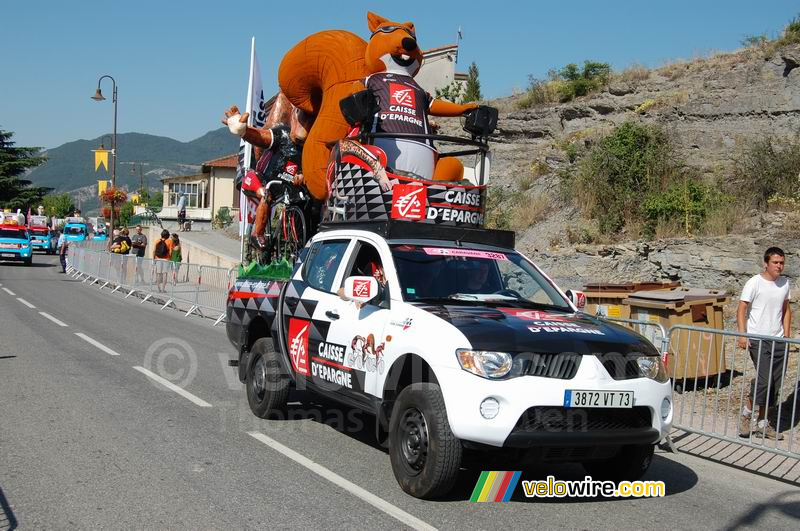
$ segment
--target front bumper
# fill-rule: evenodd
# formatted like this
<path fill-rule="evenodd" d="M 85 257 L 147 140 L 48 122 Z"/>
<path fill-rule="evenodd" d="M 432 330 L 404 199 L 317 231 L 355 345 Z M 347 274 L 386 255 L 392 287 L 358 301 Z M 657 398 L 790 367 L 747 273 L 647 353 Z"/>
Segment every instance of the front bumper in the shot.
<path fill-rule="evenodd" d="M 21 261 L 30 259 L 32 255 L 32 246 L 27 248 L 19 249 L 0 249 L 0 261 L 13 260 L 17 260 Z"/>
<path fill-rule="evenodd" d="M 613 380 L 595 356 L 584 356 L 576 375 L 568 380 L 529 376 L 524 376 L 502 381 L 491 381 L 471 374 L 459 368 L 437 368 L 436 372 L 446 404 L 448 417 L 453 433 L 462 440 L 491 446 L 523 448 L 538 446 L 617 446 L 625 444 L 648 444 L 658 442 L 670 431 L 672 419 L 672 404 L 670 382 L 660 383 L 647 379 Z M 564 390 L 634 391 L 633 408 L 624 409 L 578 408 L 564 408 Z M 480 413 L 480 403 L 490 396 L 499 402 L 499 413 L 492 419 L 486 419 Z M 662 419 L 662 402 L 669 399 L 669 409 L 666 418 Z"/>
<path fill-rule="evenodd" d="M 52 244 L 50 240 L 31 240 L 31 247 L 35 249 L 39 249 L 47 251 L 54 250 L 55 248 L 55 244 Z"/>

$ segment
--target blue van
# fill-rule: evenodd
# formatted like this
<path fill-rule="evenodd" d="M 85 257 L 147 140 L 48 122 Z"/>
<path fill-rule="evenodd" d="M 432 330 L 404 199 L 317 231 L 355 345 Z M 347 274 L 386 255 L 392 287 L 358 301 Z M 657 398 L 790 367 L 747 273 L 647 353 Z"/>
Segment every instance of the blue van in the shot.
<path fill-rule="evenodd" d="M 29 267 L 32 263 L 32 256 L 33 252 L 30 235 L 25 226 L 13 224 L 2 224 L 0 227 L 0 260 L 9 260 L 22 261 Z"/>
<path fill-rule="evenodd" d="M 29 231 L 31 238 L 31 244 L 34 249 L 42 250 L 49 254 L 54 254 L 56 250 L 58 235 L 48 227 L 36 226 L 30 226 Z"/>
<path fill-rule="evenodd" d="M 89 234 L 89 225 L 84 221 L 78 221 L 73 218 L 68 218 L 63 228 L 63 232 L 67 240 L 71 242 L 74 241 L 83 241 L 87 239 Z"/>

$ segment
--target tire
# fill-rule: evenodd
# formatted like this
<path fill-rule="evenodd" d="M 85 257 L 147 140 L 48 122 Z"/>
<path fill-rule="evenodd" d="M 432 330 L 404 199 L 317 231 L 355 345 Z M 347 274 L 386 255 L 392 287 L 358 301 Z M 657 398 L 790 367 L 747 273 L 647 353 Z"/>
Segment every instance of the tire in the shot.
<path fill-rule="evenodd" d="M 32 257 L 30 257 L 24 260 L 24 265 L 27 266 L 32 266 Z"/>
<path fill-rule="evenodd" d="M 651 444 L 623 446 L 618 454 L 610 459 L 583 463 L 584 470 L 595 480 L 612 481 L 617 483 L 621 481 L 635 481 L 642 477 L 648 469 L 652 461 L 655 445 Z"/>
<path fill-rule="evenodd" d="M 290 380 L 284 372 L 279 359 L 279 354 L 273 350 L 271 338 L 260 338 L 253 344 L 245 380 L 245 390 L 251 411 L 260 418 L 269 418 L 281 412 L 286 406 L 290 385 Z"/>
<path fill-rule="evenodd" d="M 395 403 L 389 425 L 389 455 L 395 477 L 403 491 L 417 498 L 429 499 L 439 497 L 448 493 L 454 486 L 461 463 L 462 447 L 460 442 L 451 431 L 441 390 L 437 384 L 429 383 L 417 383 L 409 386 L 402 390 Z"/>

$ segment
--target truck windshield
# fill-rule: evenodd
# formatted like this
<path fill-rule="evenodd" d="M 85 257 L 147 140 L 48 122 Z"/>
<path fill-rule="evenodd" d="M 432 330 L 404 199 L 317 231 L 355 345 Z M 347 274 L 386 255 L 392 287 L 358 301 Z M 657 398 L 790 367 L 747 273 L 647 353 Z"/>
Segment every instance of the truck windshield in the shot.
<path fill-rule="evenodd" d="M 70 226 L 72 227 L 65 227 L 64 232 L 68 235 L 82 235 L 84 232 L 82 228 L 80 227 L 74 226 Z"/>
<path fill-rule="evenodd" d="M 554 286 L 530 263 L 516 252 L 500 252 L 470 249 L 401 244 L 392 246 L 392 252 L 404 300 L 426 302 L 458 301 L 507 304 L 511 303 L 536 306 L 546 306 L 569 311 L 570 307 Z"/>
<path fill-rule="evenodd" d="M 27 239 L 26 231 L 18 229 L 0 229 L 0 237 L 4 238 Z"/>

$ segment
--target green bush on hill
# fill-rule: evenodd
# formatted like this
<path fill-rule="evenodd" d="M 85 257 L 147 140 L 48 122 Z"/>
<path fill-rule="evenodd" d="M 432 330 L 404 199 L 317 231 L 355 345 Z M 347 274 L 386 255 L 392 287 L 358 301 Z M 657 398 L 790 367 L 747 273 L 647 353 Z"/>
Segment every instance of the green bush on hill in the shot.
<path fill-rule="evenodd" d="M 733 178 L 730 185 L 731 191 L 751 206 L 763 209 L 771 202 L 783 200 L 800 201 L 800 138 L 796 138 L 792 141 L 780 143 L 774 138 L 769 137 L 753 142 L 745 148 L 734 165 Z"/>
<path fill-rule="evenodd" d="M 687 235 L 702 230 L 705 221 L 714 210 L 724 205 L 730 198 L 718 192 L 693 173 L 684 169 L 666 132 L 660 126 L 625 122 L 591 148 L 589 152 L 578 161 L 575 171 L 562 174 L 562 183 L 567 195 L 588 217 L 596 220 L 599 232 L 604 235 L 614 235 L 628 228 L 645 236 L 653 237 L 661 226 L 679 226 Z"/>
<path fill-rule="evenodd" d="M 546 103 L 567 102 L 572 100 L 576 97 L 584 96 L 601 88 L 608 82 L 612 72 L 609 64 L 588 60 L 583 63 L 583 68 L 579 68 L 577 64 L 571 63 L 558 70 L 549 70 L 547 80 L 538 79 L 529 75 L 529 86 L 525 94 L 517 103 L 520 108 L 527 108 L 532 106 Z"/>

